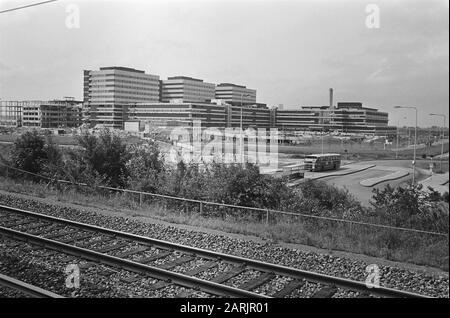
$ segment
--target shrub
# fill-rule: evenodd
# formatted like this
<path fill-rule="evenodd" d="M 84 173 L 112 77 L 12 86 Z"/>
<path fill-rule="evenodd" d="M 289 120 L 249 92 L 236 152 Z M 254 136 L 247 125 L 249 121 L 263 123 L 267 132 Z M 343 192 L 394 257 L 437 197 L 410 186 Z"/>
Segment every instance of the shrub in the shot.
<path fill-rule="evenodd" d="M 118 135 L 113 133 L 108 130 L 102 130 L 98 136 L 85 132 L 78 139 L 79 144 L 82 148 L 78 157 L 84 164 L 89 166 L 89 168 L 97 172 L 99 176 L 104 176 L 109 186 L 116 187 L 123 187 L 127 185 L 128 172 L 126 168 L 126 163 L 129 159 L 130 155 L 127 149 L 126 145 Z"/>

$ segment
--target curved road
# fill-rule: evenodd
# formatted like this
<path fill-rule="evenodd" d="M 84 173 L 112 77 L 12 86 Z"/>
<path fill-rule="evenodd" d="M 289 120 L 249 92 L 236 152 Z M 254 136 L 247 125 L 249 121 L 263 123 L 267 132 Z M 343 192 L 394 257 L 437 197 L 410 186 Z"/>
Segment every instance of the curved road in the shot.
<path fill-rule="evenodd" d="M 407 160 L 378 160 L 374 161 L 357 162 L 359 164 L 375 164 L 376 166 L 360 172 L 343 176 L 329 177 L 325 177 L 320 179 L 330 184 L 333 184 L 338 187 L 348 189 L 350 193 L 364 205 L 368 206 L 369 202 L 373 195 L 372 190 L 375 188 L 383 188 L 388 184 L 394 187 L 411 181 L 411 174 L 396 180 L 385 181 L 372 187 L 367 187 L 360 185 L 360 181 L 371 178 L 385 176 L 393 173 L 393 171 L 383 170 L 383 167 L 406 169 L 410 168 L 411 161 Z M 416 171 L 416 180 L 420 180 L 427 177 Z"/>

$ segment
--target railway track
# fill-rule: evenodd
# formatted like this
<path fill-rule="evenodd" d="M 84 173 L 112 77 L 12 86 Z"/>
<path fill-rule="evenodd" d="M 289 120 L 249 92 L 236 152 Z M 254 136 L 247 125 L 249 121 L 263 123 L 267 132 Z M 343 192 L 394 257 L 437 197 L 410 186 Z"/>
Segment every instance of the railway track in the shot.
<path fill-rule="evenodd" d="M 63 298 L 63 297 L 50 291 L 41 288 L 24 282 L 8 276 L 0 274 L 0 286 L 4 286 L 12 289 L 19 292 L 21 294 L 29 296 L 36 298 Z"/>
<path fill-rule="evenodd" d="M 201 292 L 211 296 L 232 297 L 274 297 L 281 298 L 295 295 L 306 286 L 314 286 L 313 291 L 307 296 L 324 298 L 349 295 L 356 297 L 396 297 L 419 298 L 427 296 L 384 287 L 369 288 L 365 283 L 240 257 L 187 246 L 92 225 L 68 220 L 6 206 L 0 205 L 0 235 L 10 239 L 23 241 L 96 263 L 103 264 L 155 279 L 155 283 L 148 286 L 149 290 L 160 290 L 174 285 L 184 287 L 185 291 L 177 295 L 177 297 L 192 297 Z"/>

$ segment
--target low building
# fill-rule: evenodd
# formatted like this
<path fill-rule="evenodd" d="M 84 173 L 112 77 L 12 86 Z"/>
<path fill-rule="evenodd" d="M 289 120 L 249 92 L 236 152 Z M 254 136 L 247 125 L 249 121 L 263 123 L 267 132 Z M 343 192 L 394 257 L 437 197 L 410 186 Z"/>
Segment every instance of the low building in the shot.
<path fill-rule="evenodd" d="M 22 110 L 23 104 L 28 102 L 20 101 L 0 101 L 0 126 L 7 127 L 20 127 L 22 124 Z"/>
<path fill-rule="evenodd" d="M 80 126 L 82 122 L 82 102 L 71 99 L 63 99 L 65 100 L 36 101 L 24 102 L 22 108 L 22 126 L 25 127 L 48 128 L 74 128 Z"/>

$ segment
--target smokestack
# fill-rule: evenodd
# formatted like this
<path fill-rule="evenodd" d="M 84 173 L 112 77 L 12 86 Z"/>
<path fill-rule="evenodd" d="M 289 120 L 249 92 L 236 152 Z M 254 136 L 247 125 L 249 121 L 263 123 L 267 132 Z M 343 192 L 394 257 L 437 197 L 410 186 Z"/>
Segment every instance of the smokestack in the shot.
<path fill-rule="evenodd" d="M 332 108 L 334 108 L 333 105 L 333 88 L 329 88 L 329 106 L 330 110 Z"/>

